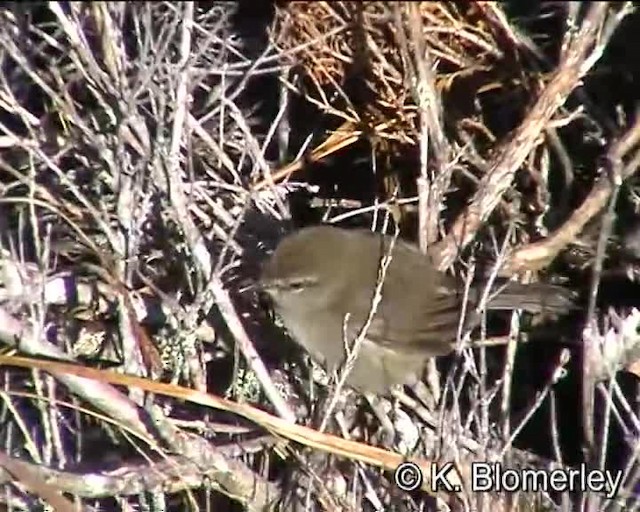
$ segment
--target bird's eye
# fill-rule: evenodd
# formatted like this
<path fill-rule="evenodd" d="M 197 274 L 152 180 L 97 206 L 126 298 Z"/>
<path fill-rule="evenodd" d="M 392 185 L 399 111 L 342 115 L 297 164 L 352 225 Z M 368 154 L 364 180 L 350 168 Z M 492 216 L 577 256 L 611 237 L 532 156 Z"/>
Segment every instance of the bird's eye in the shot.
<path fill-rule="evenodd" d="M 288 285 L 288 287 L 291 291 L 296 292 L 302 291 L 305 287 L 306 283 L 302 280 L 299 280 L 295 281 L 291 281 Z"/>

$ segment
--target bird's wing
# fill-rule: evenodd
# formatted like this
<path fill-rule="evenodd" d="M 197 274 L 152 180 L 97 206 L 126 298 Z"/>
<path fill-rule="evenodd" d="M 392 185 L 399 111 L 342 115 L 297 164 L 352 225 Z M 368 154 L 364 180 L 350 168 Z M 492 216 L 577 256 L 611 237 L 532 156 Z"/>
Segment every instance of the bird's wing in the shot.
<path fill-rule="evenodd" d="M 366 334 L 367 339 L 387 348 L 430 355 L 449 353 L 457 335 L 462 301 L 456 281 L 436 271 L 427 258 L 420 258 L 402 258 L 402 262 L 411 261 L 410 265 L 395 264 L 395 259 L 391 259 L 382 290 L 382 296 Z M 372 278 L 371 295 L 354 292 L 347 302 L 353 306 L 347 326 L 348 339 L 355 339 L 370 316 L 378 269 Z M 412 247 L 401 244 L 396 247 L 396 251 L 415 251 Z"/>
<path fill-rule="evenodd" d="M 438 308 L 434 307 L 418 316 L 407 313 L 398 312 L 396 307 L 386 308 L 382 305 L 373 317 L 365 335 L 367 339 L 376 343 L 383 347 L 395 349 L 401 351 L 427 353 L 434 355 L 443 354 L 450 352 L 457 336 L 460 314 L 460 307 L 457 302 L 445 298 L 437 304 L 431 303 L 432 306 L 442 306 Z M 357 336 L 367 320 L 362 318 L 360 322 L 354 321 L 350 336 Z"/>

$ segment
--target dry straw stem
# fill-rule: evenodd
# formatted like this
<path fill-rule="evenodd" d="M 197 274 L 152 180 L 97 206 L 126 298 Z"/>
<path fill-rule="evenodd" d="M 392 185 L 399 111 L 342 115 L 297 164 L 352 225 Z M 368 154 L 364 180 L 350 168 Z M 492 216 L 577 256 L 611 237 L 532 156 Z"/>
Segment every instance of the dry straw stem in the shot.
<path fill-rule="evenodd" d="M 272 186 L 274 183 L 288 179 L 290 177 L 309 163 L 317 162 L 328 156 L 337 152 L 353 144 L 359 140 L 362 134 L 362 130 L 355 130 L 353 122 L 345 122 L 324 141 L 311 151 L 310 154 L 296 160 L 272 172 L 268 172 L 266 177 L 259 180 L 253 185 L 252 190 L 256 192 L 261 190 L 268 186 Z M 379 126 L 374 128 L 374 130 L 389 128 L 389 123 L 384 123 Z"/>
<path fill-rule="evenodd" d="M 79 366 L 71 364 L 6 355 L 0 357 L 0 366 L 15 366 L 27 368 L 35 368 L 49 372 L 57 376 L 66 374 L 85 379 L 93 379 L 102 383 L 135 387 L 154 393 L 169 396 L 208 407 L 237 414 L 261 426 L 273 434 L 309 447 L 362 462 L 391 472 L 400 464 L 406 460 L 402 455 L 376 447 L 328 434 L 322 433 L 310 428 L 294 424 L 248 405 L 236 403 L 210 394 L 179 386 L 157 382 L 142 378 Z M 430 472 L 431 462 L 423 459 L 412 459 L 422 470 L 425 477 L 423 489 L 430 491 Z M 453 472 L 447 476 L 451 483 L 463 487 L 462 480 Z"/>

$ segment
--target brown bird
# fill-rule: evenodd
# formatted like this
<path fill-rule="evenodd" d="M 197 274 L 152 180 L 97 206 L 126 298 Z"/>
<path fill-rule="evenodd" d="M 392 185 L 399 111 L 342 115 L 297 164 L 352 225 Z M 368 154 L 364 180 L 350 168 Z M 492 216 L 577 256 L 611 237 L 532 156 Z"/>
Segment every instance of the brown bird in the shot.
<path fill-rule="evenodd" d="M 369 317 L 378 283 L 382 263 L 387 257 L 388 263 L 381 290 L 381 298 L 367 330 L 346 383 L 363 392 L 385 393 L 393 384 L 412 384 L 429 358 L 450 353 L 455 346 L 464 297 L 462 283 L 436 269 L 429 258 L 412 245 L 397 239 L 389 257 L 393 237 L 362 230 L 346 230 L 328 226 L 318 226 L 303 229 L 284 238 L 263 268 L 260 285 L 272 298 L 275 308 L 293 338 L 330 371 L 343 364 L 346 358 L 345 341 L 352 345 Z M 572 294 L 564 288 L 548 284 L 523 284 L 509 282 L 488 300 L 488 309 L 524 309 L 531 312 L 565 312 L 573 306 Z M 472 287 L 469 293 L 465 328 L 479 324 L 480 315 L 475 309 L 481 300 L 482 288 Z"/>

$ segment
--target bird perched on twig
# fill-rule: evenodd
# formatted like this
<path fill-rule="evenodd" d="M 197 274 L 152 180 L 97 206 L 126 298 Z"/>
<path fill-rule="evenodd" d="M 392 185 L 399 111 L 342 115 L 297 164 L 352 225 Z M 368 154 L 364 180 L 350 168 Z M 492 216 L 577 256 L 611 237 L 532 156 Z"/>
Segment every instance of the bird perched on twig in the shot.
<path fill-rule="evenodd" d="M 284 238 L 264 266 L 261 277 L 261 286 L 270 296 L 277 311 L 293 338 L 330 371 L 344 363 L 349 344 L 353 343 L 369 319 L 368 325 L 346 383 L 361 391 L 383 394 L 394 384 L 411 384 L 430 357 L 444 355 L 452 351 L 455 346 L 464 297 L 464 286 L 456 279 L 437 270 L 429 258 L 412 245 L 393 237 L 363 230 L 348 230 L 327 226 L 317 226 L 303 229 Z M 564 313 L 573 307 L 572 294 L 566 288 L 544 283 L 522 284 L 510 281 L 489 297 L 487 309 L 522 309 L 532 312 Z M 464 328 L 479 324 L 480 316 L 476 309 L 482 298 L 482 287 L 472 287 L 468 296 L 469 303 Z M 373 304 L 377 289 L 380 293 L 378 305 Z M 383 276 L 381 270 L 385 261 L 387 265 Z"/>

